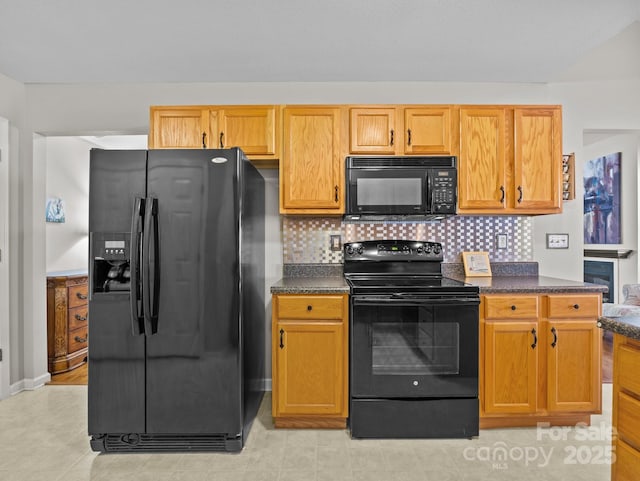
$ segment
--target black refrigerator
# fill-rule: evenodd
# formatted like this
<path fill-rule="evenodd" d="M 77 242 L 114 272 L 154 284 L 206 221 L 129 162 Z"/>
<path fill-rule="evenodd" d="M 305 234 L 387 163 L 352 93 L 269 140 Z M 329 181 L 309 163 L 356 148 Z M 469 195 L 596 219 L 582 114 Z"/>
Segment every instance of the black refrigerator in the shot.
<path fill-rule="evenodd" d="M 89 278 L 88 428 L 92 450 L 102 452 L 241 451 L 264 392 L 265 331 L 264 256 L 264 179 L 239 148 L 216 150 L 90 150 L 89 229 L 90 233 Z"/>

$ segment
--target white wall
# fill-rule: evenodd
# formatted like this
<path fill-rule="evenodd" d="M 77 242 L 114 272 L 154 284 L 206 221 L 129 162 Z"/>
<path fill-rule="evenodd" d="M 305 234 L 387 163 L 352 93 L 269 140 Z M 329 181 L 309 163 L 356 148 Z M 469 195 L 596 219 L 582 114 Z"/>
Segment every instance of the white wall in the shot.
<path fill-rule="evenodd" d="M 65 223 L 46 223 L 46 273 L 70 270 L 88 270 L 88 205 L 89 183 L 89 152 L 92 145 L 82 140 L 72 137 L 47 137 L 46 142 L 46 197 L 58 197 L 63 199 L 65 207 Z"/>

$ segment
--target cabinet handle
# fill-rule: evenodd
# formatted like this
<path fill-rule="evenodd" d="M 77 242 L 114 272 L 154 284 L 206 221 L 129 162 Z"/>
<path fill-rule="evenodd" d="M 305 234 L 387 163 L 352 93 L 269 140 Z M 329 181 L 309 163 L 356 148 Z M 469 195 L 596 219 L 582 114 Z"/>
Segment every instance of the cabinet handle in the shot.
<path fill-rule="evenodd" d="M 392 128 L 390 131 L 390 146 L 393 146 L 394 144 L 394 131 Z"/>
<path fill-rule="evenodd" d="M 202 148 L 205 149 L 206 149 L 206 132 L 203 132 L 202 135 Z"/>
<path fill-rule="evenodd" d="M 553 327 L 551 328 L 551 332 L 553 335 L 553 342 L 551 343 L 551 347 L 554 348 L 557 344 L 558 339 L 557 334 L 555 327 Z"/>
<path fill-rule="evenodd" d="M 516 305 L 512 305 L 511 308 L 512 311 L 515 311 L 517 309 Z"/>
<path fill-rule="evenodd" d="M 74 339 L 77 342 L 81 343 L 85 343 L 87 340 L 87 338 L 82 338 L 78 336 L 75 336 Z"/>
<path fill-rule="evenodd" d="M 534 349 L 536 348 L 538 340 L 537 333 L 534 327 L 531 331 L 534 337 L 534 341 L 532 345 L 531 343 L 531 347 Z"/>
<path fill-rule="evenodd" d="M 87 295 L 80 293 L 76 293 L 77 298 L 81 300 L 85 300 L 87 299 Z"/>
<path fill-rule="evenodd" d="M 411 144 L 411 129 L 407 129 L 407 134 L 408 136 L 407 141 L 407 145 L 410 146 Z"/>
<path fill-rule="evenodd" d="M 339 201 L 339 189 L 337 185 L 334 187 L 335 195 L 335 202 L 338 203 Z"/>
<path fill-rule="evenodd" d="M 505 190 L 504 186 L 501 185 L 500 188 L 501 194 L 500 203 L 503 203 L 505 199 Z"/>
<path fill-rule="evenodd" d="M 283 349 L 284 347 L 283 337 L 284 335 L 284 330 L 282 329 L 281 328 L 279 332 L 280 334 L 280 346 L 279 344 L 280 349 Z"/>
<path fill-rule="evenodd" d="M 80 316 L 79 314 L 75 314 L 75 319 L 79 321 L 86 321 L 87 319 L 87 317 L 85 316 Z"/>
<path fill-rule="evenodd" d="M 220 135 L 219 140 L 220 148 L 224 148 L 224 132 L 221 132 Z"/>
<path fill-rule="evenodd" d="M 517 202 L 520 203 L 522 202 L 523 198 L 523 190 L 521 186 L 518 186 L 517 189 L 519 193 L 519 196 Z"/>
<path fill-rule="evenodd" d="M 578 310 L 580 306 L 578 305 L 580 304 L 574 304 L 572 307 L 576 310 Z"/>

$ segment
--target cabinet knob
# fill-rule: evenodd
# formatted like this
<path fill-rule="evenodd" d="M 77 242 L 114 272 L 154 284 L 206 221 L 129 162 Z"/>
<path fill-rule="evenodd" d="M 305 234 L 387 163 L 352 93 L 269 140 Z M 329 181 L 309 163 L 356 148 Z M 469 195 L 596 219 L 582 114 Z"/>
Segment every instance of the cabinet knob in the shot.
<path fill-rule="evenodd" d="M 85 343 L 87 340 L 87 338 L 82 338 L 78 336 L 75 336 L 74 339 L 77 342 L 81 343 Z"/>
<path fill-rule="evenodd" d="M 308 311 L 311 311 L 313 307 L 311 306 L 313 305 L 308 305 L 307 308 Z"/>
<path fill-rule="evenodd" d="M 86 300 L 87 299 L 87 295 L 80 293 L 76 293 L 77 298 L 82 300 Z"/>
<path fill-rule="evenodd" d="M 87 317 L 85 316 L 80 316 L 79 314 L 75 314 L 75 316 L 74 316 L 76 320 L 81 321 L 86 321 L 87 319 Z"/>
<path fill-rule="evenodd" d="M 517 309 L 516 305 L 512 305 L 511 308 L 512 311 L 515 311 Z"/>
<path fill-rule="evenodd" d="M 574 304 L 573 307 L 574 309 L 578 310 L 579 308 L 579 304 Z"/>

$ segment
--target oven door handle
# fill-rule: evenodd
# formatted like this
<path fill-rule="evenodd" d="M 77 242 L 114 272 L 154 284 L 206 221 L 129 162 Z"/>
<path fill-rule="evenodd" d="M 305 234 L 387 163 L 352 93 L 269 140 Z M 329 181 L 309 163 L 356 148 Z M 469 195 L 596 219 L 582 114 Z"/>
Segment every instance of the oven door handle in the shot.
<path fill-rule="evenodd" d="M 353 296 L 352 301 L 353 305 L 374 305 L 387 304 L 411 306 L 426 305 L 480 305 L 479 297 L 459 297 L 423 296 L 396 294 L 389 296 Z"/>

